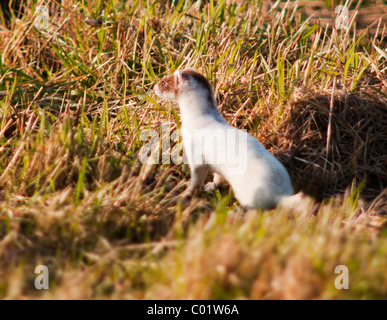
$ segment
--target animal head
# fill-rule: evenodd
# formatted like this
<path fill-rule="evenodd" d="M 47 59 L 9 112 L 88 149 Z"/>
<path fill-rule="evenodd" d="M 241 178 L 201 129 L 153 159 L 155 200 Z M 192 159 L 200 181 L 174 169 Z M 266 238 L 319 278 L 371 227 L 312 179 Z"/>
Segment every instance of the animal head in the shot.
<path fill-rule="evenodd" d="M 186 69 L 184 70 L 177 70 L 171 75 L 165 77 L 158 82 L 155 87 L 155 91 L 156 95 L 160 97 L 176 103 L 178 103 L 179 99 L 182 95 L 189 95 L 196 94 L 207 97 L 211 101 L 213 101 L 213 94 L 211 86 L 207 79 L 204 76 L 192 69 Z"/>

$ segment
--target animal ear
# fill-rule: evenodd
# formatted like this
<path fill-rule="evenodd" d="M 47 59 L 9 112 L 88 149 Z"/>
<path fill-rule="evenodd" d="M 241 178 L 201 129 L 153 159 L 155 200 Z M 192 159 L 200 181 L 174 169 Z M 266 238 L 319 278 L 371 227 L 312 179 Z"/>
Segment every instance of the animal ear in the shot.
<path fill-rule="evenodd" d="M 180 87 L 183 83 L 184 79 L 183 78 L 183 71 L 179 70 L 176 70 L 174 73 L 176 81 L 177 86 Z"/>

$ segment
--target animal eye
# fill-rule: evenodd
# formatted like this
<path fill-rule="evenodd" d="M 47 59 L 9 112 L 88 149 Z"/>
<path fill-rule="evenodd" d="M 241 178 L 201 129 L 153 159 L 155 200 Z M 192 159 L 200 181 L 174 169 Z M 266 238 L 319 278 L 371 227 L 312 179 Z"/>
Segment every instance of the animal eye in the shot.
<path fill-rule="evenodd" d="M 166 82 L 164 81 L 160 84 L 163 86 L 167 85 L 166 84 Z"/>

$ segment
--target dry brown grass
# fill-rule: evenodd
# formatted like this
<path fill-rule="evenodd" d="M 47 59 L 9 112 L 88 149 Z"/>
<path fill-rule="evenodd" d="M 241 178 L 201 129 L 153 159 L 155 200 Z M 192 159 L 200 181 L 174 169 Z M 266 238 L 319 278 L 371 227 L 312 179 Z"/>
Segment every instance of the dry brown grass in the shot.
<path fill-rule="evenodd" d="M 362 184 L 362 190 L 361 194 L 365 199 L 373 200 L 386 189 L 387 173 L 387 159 L 386 155 L 387 147 L 387 101 L 386 96 L 364 86 L 357 92 L 350 92 L 336 87 L 335 91 L 328 89 L 323 91 L 319 88 L 314 88 L 295 90 L 293 100 L 284 106 L 282 118 L 275 126 L 267 128 L 263 132 L 271 131 L 270 136 L 262 134 L 268 147 L 281 159 L 291 173 L 294 182 L 300 190 L 321 200 L 336 194 L 342 194 L 353 184 L 358 185 Z"/>

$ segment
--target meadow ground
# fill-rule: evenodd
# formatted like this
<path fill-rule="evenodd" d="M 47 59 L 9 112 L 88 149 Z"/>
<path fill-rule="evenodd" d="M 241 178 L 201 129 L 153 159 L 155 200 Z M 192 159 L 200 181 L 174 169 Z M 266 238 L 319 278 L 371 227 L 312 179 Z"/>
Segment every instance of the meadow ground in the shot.
<path fill-rule="evenodd" d="M 22 19 L 0 17 L 0 299 L 387 299 L 387 76 L 386 31 L 379 20 L 372 25 L 374 32 L 357 30 L 352 3 L 348 21 L 343 20 L 342 28 L 313 24 L 293 2 L 243 1 L 176 1 L 173 5 L 164 1 L 70 0 L 63 3 L 25 0 Z M 255 211 L 243 212 L 227 187 L 212 193 L 200 192 L 188 203 L 178 197 L 189 181 L 189 170 L 185 164 L 140 162 L 139 157 L 152 142 L 164 151 L 163 155 L 176 153 L 175 144 L 165 147 L 157 138 L 167 132 L 172 134 L 180 127 L 178 110 L 153 95 L 152 87 L 163 76 L 183 67 L 193 67 L 206 76 L 214 87 L 220 110 L 228 122 L 255 135 L 288 169 L 296 189 L 308 195 L 304 208 L 295 211 L 285 208 L 262 212 Z M 37 290 L 34 285 L 37 265 L 46 265 L 49 271 L 49 290 Z M 343 273 L 334 273 L 339 265 L 348 269 L 348 289 L 337 288 Z M 37 12 L 35 7 L 46 4 L 50 15 L 46 23 Z M 98 18 L 108 23 L 95 23 Z"/>

